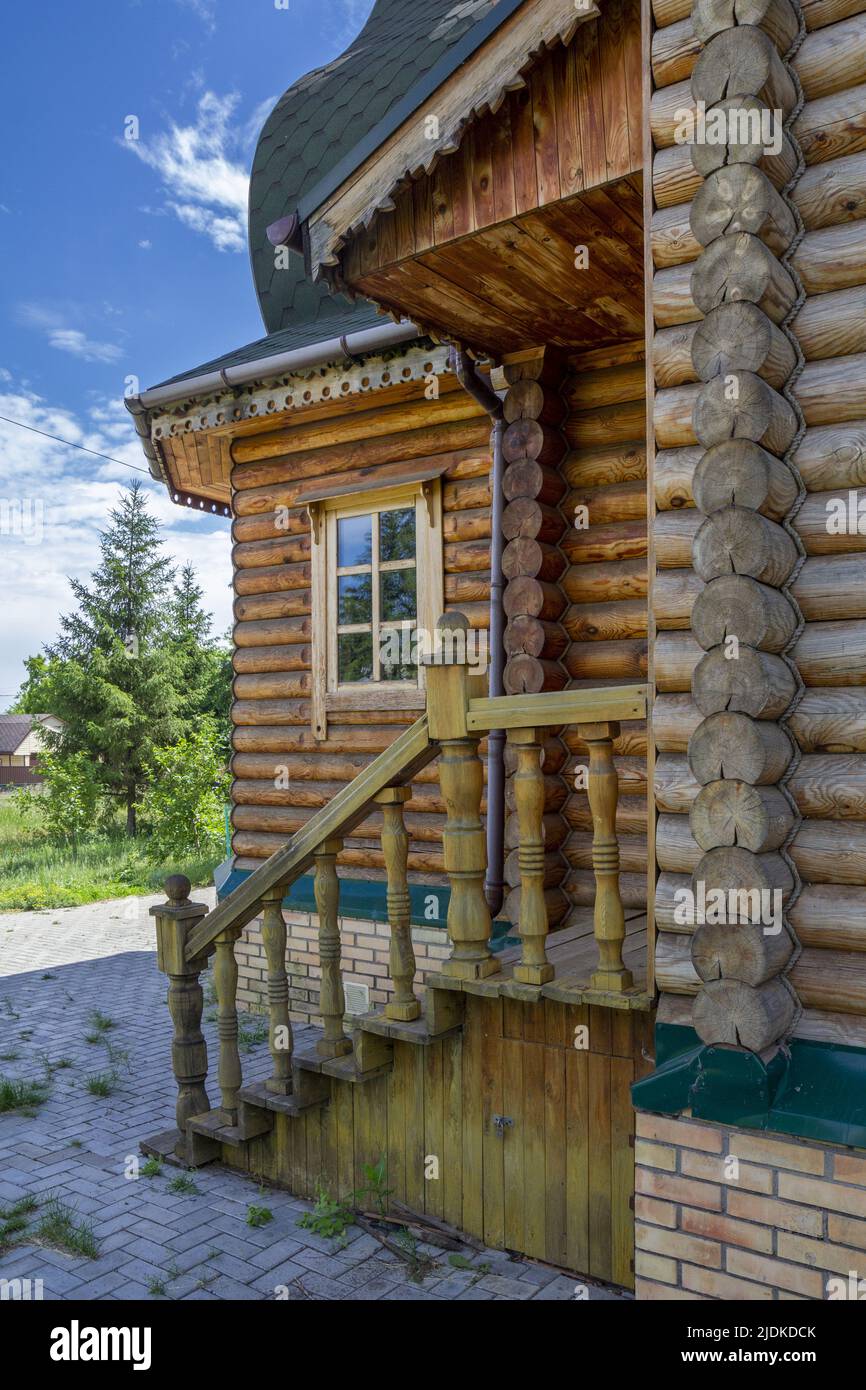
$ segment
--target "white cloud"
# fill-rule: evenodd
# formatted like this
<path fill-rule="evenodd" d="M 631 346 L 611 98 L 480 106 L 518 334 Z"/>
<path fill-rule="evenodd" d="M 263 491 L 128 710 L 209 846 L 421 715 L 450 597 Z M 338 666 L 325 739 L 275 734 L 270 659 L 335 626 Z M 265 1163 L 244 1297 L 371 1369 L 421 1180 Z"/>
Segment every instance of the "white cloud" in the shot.
<path fill-rule="evenodd" d="M 35 305 L 22 305 L 18 312 L 18 318 L 21 323 L 45 332 L 49 346 L 89 362 L 111 363 L 119 360 L 124 354 L 122 348 L 116 344 L 89 338 L 82 330 L 69 326 L 64 315 L 58 311 Z"/>
<path fill-rule="evenodd" d="M 144 250 L 148 250 L 152 249 L 152 242 L 148 239 L 143 239 L 138 242 L 138 247 Z"/>
<path fill-rule="evenodd" d="M 122 140 L 122 145 L 136 154 L 140 160 L 159 175 L 166 200 L 165 206 L 186 226 L 209 237 L 219 251 L 243 251 L 246 247 L 249 174 L 240 161 L 245 145 L 245 130 L 232 122 L 239 98 L 236 93 L 223 97 L 206 90 L 199 99 L 194 124 L 184 126 L 171 122 L 168 129 L 150 139 Z"/>
<path fill-rule="evenodd" d="M 145 468 L 145 461 L 127 409 L 119 399 L 97 399 L 81 415 L 53 405 L 26 389 L 6 384 L 0 392 L 0 414 L 114 457 L 119 463 L 107 462 L 0 420 L 0 610 L 3 614 L 3 640 L 0 644 L 0 709 L 4 709 L 24 678 L 23 661 L 57 636 L 59 615 L 73 609 L 67 577 L 86 579 L 99 562 L 99 533 L 122 489 L 136 476 L 148 489 L 151 508 L 163 527 L 167 553 L 179 565 L 188 561 L 196 567 L 218 633 L 231 623 L 231 546 L 229 522 L 179 508 L 170 501 L 166 489 L 144 474 L 131 472 L 123 463 Z"/>
<path fill-rule="evenodd" d="M 208 33 L 213 33 L 216 28 L 215 5 L 214 0 L 176 0 L 182 8 L 188 9 L 202 21 Z"/>

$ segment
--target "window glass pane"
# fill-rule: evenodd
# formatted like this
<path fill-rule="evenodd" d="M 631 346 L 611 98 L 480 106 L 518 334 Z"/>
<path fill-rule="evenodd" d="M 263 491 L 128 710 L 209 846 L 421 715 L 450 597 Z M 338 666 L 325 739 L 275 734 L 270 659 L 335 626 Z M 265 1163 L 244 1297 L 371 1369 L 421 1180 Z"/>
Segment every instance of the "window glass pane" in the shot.
<path fill-rule="evenodd" d="M 381 634 L 380 647 L 380 668 L 382 681 L 410 681 L 417 682 L 417 666 L 413 664 L 412 657 L 416 654 L 415 643 L 415 629 L 408 626 L 404 628 L 393 628 L 384 630 Z"/>
<path fill-rule="evenodd" d="M 384 622 L 415 618 L 417 614 L 416 587 L 416 571 L 415 567 L 382 573 L 380 577 L 380 618 Z"/>
<path fill-rule="evenodd" d="M 372 575 L 341 576 L 338 580 L 338 625 L 354 625 L 372 623 Z"/>
<path fill-rule="evenodd" d="M 338 520 L 338 558 L 337 563 L 339 568 L 369 565 L 372 561 L 372 517 L 368 515 L 343 518 Z"/>
<path fill-rule="evenodd" d="M 414 559 L 416 551 L 415 526 L 415 509 L 411 508 L 383 512 L 380 516 L 380 559 L 382 563 L 407 559 Z"/>
<path fill-rule="evenodd" d="M 342 634 L 338 636 L 338 679 L 340 684 L 368 681 L 372 679 L 373 667 L 373 643 L 372 632 L 359 634 Z"/>

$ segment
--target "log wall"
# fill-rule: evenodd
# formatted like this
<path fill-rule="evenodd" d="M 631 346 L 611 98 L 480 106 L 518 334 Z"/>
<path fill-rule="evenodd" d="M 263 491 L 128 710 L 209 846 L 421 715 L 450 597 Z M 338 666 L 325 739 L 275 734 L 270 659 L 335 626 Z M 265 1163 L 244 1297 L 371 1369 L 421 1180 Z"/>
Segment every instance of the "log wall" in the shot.
<path fill-rule="evenodd" d="M 233 567 L 235 592 L 232 815 L 233 849 L 239 868 L 253 868 L 276 849 L 391 741 L 417 714 L 406 709 L 342 711 L 329 722 L 327 740 L 317 741 L 311 731 L 311 535 L 303 495 L 321 482 L 353 492 L 359 478 L 394 484 L 408 464 L 445 465 L 442 475 L 445 607 L 462 609 L 475 627 L 486 628 L 489 620 L 490 472 L 490 420 L 449 374 L 441 379 L 439 400 L 425 401 L 423 380 L 407 396 L 405 385 L 346 403 L 339 414 L 239 437 L 233 443 Z M 420 880 L 443 884 L 441 840 L 445 810 L 434 765 L 418 775 L 405 819 L 411 836 L 409 867 Z M 375 877 L 385 870 L 379 840 L 381 813 L 375 812 L 347 839 L 339 862 L 348 876 Z"/>
<path fill-rule="evenodd" d="M 804 3 L 806 35 L 791 65 L 803 86 L 804 105 L 778 155 L 719 173 L 707 148 L 694 160 L 688 146 L 674 144 L 674 112 L 692 105 L 696 61 L 714 42 L 709 5 L 656 0 L 651 115 L 654 148 L 651 247 L 654 267 L 655 499 L 656 744 L 658 981 L 664 993 L 661 1016 L 685 1022 L 684 1006 L 701 985 L 687 927 L 674 921 L 674 891 L 688 884 L 703 855 L 692 831 L 706 835 L 708 781 L 741 787 L 766 834 L 760 857 L 778 872 L 769 844 L 791 812 L 773 803 L 772 788 L 790 767 L 791 747 L 776 726 L 792 697 L 779 655 L 793 630 L 780 588 L 794 556 L 780 522 L 796 507 L 796 481 L 780 461 L 801 412 L 806 429 L 791 459 L 807 494 L 792 521 L 806 555 L 790 591 L 805 624 L 790 652 L 806 691 L 786 725 L 802 757 L 787 785 L 796 811 L 790 854 L 804 887 L 788 917 L 799 944 L 789 977 L 804 1010 L 795 1033 L 824 1040 L 862 1041 L 866 1002 L 866 938 L 856 923 L 866 910 L 866 702 L 866 542 L 855 519 L 866 481 L 866 339 L 862 330 L 866 263 L 866 4 L 861 0 Z M 758 718 L 736 714 L 737 736 L 718 765 L 718 734 L 690 692 L 707 646 L 720 639 L 719 613 L 705 595 L 714 584 L 750 634 L 748 680 L 766 693 Z M 756 433 L 735 426 L 730 432 L 759 446 L 724 445 L 724 469 L 702 464 L 706 440 L 698 439 L 708 394 L 698 381 L 738 367 L 748 372 Z M 751 48 L 764 54 L 768 104 L 788 105 L 790 73 L 774 56 L 789 45 L 797 16 L 789 4 L 738 5 L 741 22 L 748 10 Z M 795 173 L 798 144 L 806 166 L 789 194 L 806 230 L 790 262 L 807 296 L 792 325 L 806 364 L 793 386 L 793 412 L 780 395 L 794 365 L 781 325 L 798 289 L 781 258 L 797 228 L 780 190 Z M 730 574 L 706 583 L 721 554 L 731 558 Z M 705 517 L 722 518 L 736 506 L 738 526 L 706 526 Z M 828 524 L 843 512 L 854 524 Z M 715 80 L 704 57 L 704 83 Z M 731 817 L 743 830 L 740 806 Z M 745 209 L 743 190 L 755 194 Z"/>

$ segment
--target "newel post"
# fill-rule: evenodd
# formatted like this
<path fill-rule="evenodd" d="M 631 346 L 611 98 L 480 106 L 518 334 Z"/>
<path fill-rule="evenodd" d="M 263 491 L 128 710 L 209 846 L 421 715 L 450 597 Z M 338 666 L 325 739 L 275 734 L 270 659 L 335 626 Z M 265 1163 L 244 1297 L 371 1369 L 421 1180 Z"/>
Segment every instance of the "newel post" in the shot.
<path fill-rule="evenodd" d="M 182 875 L 172 875 L 164 883 L 167 902 L 149 909 L 156 925 L 158 966 L 168 977 L 168 1005 L 174 1028 L 172 1044 L 172 1066 L 177 1085 L 176 1120 L 178 1132 L 177 1157 L 185 1157 L 187 1121 L 210 1110 L 205 1084 L 208 1069 L 207 1046 L 201 1027 L 204 995 L 198 978 L 208 962 L 206 955 L 188 961 L 186 957 L 187 942 L 192 932 L 208 913 L 207 905 L 189 901 L 190 881 Z"/>
<path fill-rule="evenodd" d="M 452 888 L 446 923 L 453 948 L 451 957 L 444 964 L 441 973 L 463 979 L 480 979 L 498 972 L 501 964 L 490 953 L 491 918 L 483 887 L 486 869 L 486 844 L 481 815 L 483 788 L 483 768 L 478 754 L 479 736 L 466 728 L 470 691 L 470 677 L 467 655 L 468 620 L 461 612 L 452 612 L 438 619 L 435 649 L 427 665 L 428 717 L 430 737 L 441 745 L 439 765 L 441 791 L 446 805 L 446 826 L 443 836 L 444 864 Z"/>
<path fill-rule="evenodd" d="M 596 883 L 594 918 L 594 933 L 599 951 L 599 967 L 590 978 L 593 989 L 621 993 L 633 987 L 633 974 L 624 965 L 622 951 L 625 935 L 625 920 L 619 885 L 619 850 L 616 829 L 616 813 L 618 801 L 618 778 L 613 757 L 613 740 L 619 736 L 620 726 L 615 721 L 578 725 L 578 734 L 588 745 L 590 758 L 588 782 L 588 795 L 593 822 L 593 842 L 592 857 Z"/>

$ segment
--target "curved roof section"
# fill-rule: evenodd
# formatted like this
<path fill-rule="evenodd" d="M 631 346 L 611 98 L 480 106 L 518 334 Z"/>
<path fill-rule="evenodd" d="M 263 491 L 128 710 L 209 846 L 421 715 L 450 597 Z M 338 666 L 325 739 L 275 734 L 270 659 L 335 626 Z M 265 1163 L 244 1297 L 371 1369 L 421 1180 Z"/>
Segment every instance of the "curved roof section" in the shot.
<path fill-rule="evenodd" d="M 294 211 L 303 195 L 315 186 L 463 35 L 497 6 L 496 0 L 378 0 L 360 35 L 339 58 L 305 76 L 284 94 L 264 125 L 255 154 L 250 182 L 249 236 L 253 278 L 267 334 L 315 323 L 319 338 L 356 330 L 379 318 L 372 306 L 361 300 L 353 305 L 346 297 L 329 293 L 326 285 L 309 282 L 301 257 L 291 255 L 288 269 L 277 269 L 266 227 Z"/>

